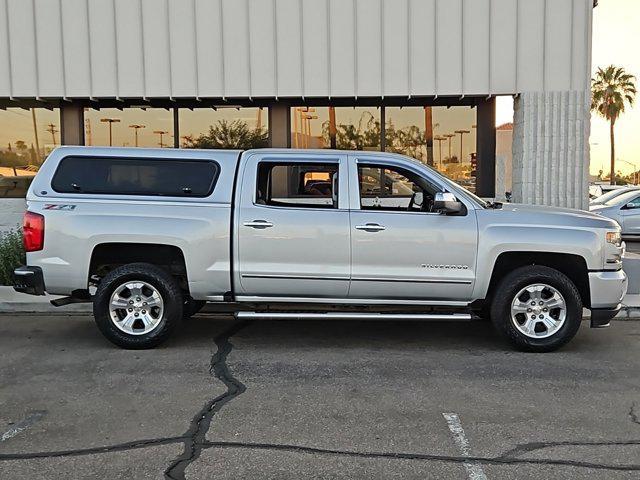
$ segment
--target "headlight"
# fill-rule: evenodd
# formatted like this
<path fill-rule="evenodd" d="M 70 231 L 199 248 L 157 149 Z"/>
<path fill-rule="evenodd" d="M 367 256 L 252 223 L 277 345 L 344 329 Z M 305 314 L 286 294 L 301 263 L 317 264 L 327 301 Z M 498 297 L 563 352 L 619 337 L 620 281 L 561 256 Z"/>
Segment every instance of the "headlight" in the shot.
<path fill-rule="evenodd" d="M 606 232 L 606 242 L 614 245 L 618 247 L 620 247 L 622 242 L 621 235 L 622 234 L 618 231 L 614 231 L 616 232 Z"/>

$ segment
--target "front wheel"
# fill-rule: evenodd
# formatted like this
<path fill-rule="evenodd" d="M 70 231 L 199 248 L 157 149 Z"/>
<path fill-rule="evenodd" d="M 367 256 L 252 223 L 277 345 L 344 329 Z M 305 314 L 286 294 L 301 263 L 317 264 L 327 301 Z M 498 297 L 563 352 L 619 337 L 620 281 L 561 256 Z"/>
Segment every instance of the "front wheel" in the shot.
<path fill-rule="evenodd" d="M 574 284 L 566 275 L 549 267 L 533 265 L 518 268 L 504 277 L 497 287 L 491 307 L 491 318 L 496 328 L 520 350 L 534 352 L 547 352 L 555 350 L 569 342 L 576 334 L 580 326 L 582 318 L 582 303 L 580 295 Z"/>
<path fill-rule="evenodd" d="M 117 346 L 130 349 L 140 349 L 153 348 L 166 340 L 183 317 L 183 302 L 182 293 L 178 284 L 170 274 L 155 265 L 143 263 L 135 263 L 118 267 L 105 276 L 97 287 L 93 305 L 94 317 L 98 327 L 105 337 Z"/>

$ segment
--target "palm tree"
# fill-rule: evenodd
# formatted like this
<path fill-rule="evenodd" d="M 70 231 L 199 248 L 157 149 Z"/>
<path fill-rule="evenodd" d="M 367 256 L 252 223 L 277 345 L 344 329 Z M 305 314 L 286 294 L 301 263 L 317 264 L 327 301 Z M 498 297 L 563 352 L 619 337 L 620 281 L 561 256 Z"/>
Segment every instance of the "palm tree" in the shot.
<path fill-rule="evenodd" d="M 610 184 L 615 185 L 615 142 L 614 129 L 615 123 L 618 118 L 625 110 L 625 105 L 633 106 L 636 93 L 635 76 L 625 72 L 624 68 L 611 65 L 603 69 L 599 67 L 595 76 L 592 80 L 592 98 L 591 109 L 610 122 L 610 147 L 611 151 L 610 166 Z"/>

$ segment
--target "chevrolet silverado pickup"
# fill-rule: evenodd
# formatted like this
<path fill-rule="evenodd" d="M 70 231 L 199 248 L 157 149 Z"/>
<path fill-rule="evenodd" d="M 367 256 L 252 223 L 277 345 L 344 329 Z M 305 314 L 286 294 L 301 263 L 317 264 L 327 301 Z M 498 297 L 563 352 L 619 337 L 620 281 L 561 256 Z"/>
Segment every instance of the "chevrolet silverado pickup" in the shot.
<path fill-rule="evenodd" d="M 628 284 L 622 265 L 624 249 L 619 225 L 615 221 L 579 210 L 484 201 L 422 163 L 400 155 L 378 152 L 319 150 L 263 149 L 246 151 L 77 147 L 61 147 L 52 152 L 29 187 L 23 227 L 27 264 L 14 272 L 16 290 L 27 293 L 64 295 L 52 303 L 92 302 L 96 325 L 108 340 L 123 348 L 151 348 L 165 340 L 184 317 L 194 315 L 206 302 L 216 311 L 232 313 L 243 319 L 471 319 L 473 314 L 488 320 L 518 349 L 541 352 L 554 350 L 569 341 L 580 327 L 584 307 L 591 310 L 591 327 L 606 327 L 619 309 Z"/>

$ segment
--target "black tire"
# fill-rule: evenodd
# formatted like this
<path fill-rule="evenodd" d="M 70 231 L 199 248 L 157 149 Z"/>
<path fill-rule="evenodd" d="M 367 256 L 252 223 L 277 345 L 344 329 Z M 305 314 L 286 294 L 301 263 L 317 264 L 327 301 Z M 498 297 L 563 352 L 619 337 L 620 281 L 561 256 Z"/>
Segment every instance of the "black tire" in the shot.
<path fill-rule="evenodd" d="M 195 315 L 206 305 L 206 301 L 199 300 L 195 300 L 190 297 L 185 297 L 183 304 L 183 319 L 188 319 Z"/>
<path fill-rule="evenodd" d="M 94 318 L 98 327 L 104 336 L 115 345 L 127 349 L 147 349 L 156 347 L 167 339 L 183 318 L 183 300 L 182 293 L 175 279 L 164 270 L 154 265 L 145 263 L 132 263 L 114 269 L 102 279 L 97 288 L 93 303 Z M 162 316 L 158 323 L 153 330 L 141 335 L 130 334 L 118 329 L 111 318 L 109 309 L 111 296 L 118 287 L 127 281 L 133 280 L 143 281 L 154 287 L 162 298 L 164 306 Z"/>
<path fill-rule="evenodd" d="M 582 319 L 582 301 L 579 293 L 573 282 L 564 274 L 554 269 L 543 266 L 532 265 L 517 268 L 502 279 L 496 288 L 491 307 L 491 318 L 495 328 L 513 344 L 519 350 L 531 352 L 550 352 L 562 347 L 574 337 L 580 327 Z M 564 298 L 566 306 L 566 318 L 559 330 L 547 338 L 532 338 L 519 331 L 511 317 L 511 303 L 519 292 L 525 287 L 538 283 L 548 285 L 556 289 Z"/>

